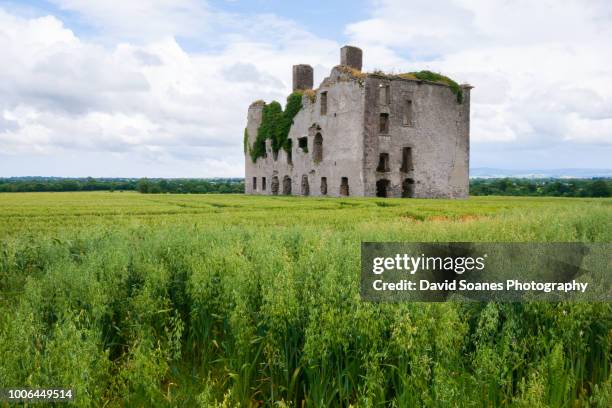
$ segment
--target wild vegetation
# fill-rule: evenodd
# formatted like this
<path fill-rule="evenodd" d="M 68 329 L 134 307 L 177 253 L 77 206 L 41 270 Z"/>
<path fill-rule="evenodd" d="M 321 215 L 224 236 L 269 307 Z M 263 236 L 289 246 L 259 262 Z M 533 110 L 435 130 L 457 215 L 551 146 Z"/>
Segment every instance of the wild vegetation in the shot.
<path fill-rule="evenodd" d="M 299 112 L 302 107 L 302 92 L 296 91 L 288 96 L 284 112 L 281 106 L 276 100 L 263 106 L 262 121 L 258 129 L 256 138 L 252 146 L 248 147 L 248 134 L 245 129 L 246 144 L 253 162 L 266 155 L 265 144 L 266 139 L 271 139 L 272 150 L 276 153 L 281 149 L 291 151 L 291 141 L 288 136 L 295 115 Z"/>
<path fill-rule="evenodd" d="M 459 84 L 450 78 L 441 74 L 426 70 L 421 71 L 404 73 L 397 75 L 400 77 L 406 79 L 418 79 L 418 80 L 431 82 L 444 84 L 449 86 L 451 90 L 456 97 L 457 103 L 461 104 L 463 101 L 463 91 Z"/>
<path fill-rule="evenodd" d="M 457 103 L 461 104 L 463 101 L 463 91 L 460 85 L 455 81 L 444 75 L 427 70 L 401 73 L 397 74 L 393 73 L 388 73 L 380 70 L 376 70 L 370 73 L 360 71 L 348 66 L 340 66 L 339 69 L 343 72 L 348 74 L 357 79 L 361 83 L 370 74 L 379 77 L 383 77 L 389 79 L 399 78 L 413 80 L 423 81 L 441 84 L 449 86 L 450 90 L 456 97 Z"/>
<path fill-rule="evenodd" d="M 612 199 L 474 197 L 468 200 L 365 199 L 328 199 L 231 195 L 147 195 L 132 193 L 91 192 L 87 193 L 30 193 L 0 194 L 0 387 L 73 387 L 77 406 L 214 406 L 375 407 L 379 406 L 476 407 L 609 407 L 612 401 L 612 305 L 604 303 L 431 303 L 376 304 L 359 300 L 360 241 L 395 241 L 610 242 L 612 235 Z"/>

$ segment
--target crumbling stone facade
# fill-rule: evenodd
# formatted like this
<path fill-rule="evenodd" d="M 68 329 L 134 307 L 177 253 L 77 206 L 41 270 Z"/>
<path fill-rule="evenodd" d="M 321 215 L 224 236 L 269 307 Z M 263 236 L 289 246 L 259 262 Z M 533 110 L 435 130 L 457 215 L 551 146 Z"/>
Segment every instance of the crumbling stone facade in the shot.
<path fill-rule="evenodd" d="M 469 185 L 469 143 L 470 85 L 461 85 L 462 99 L 458 99 L 449 86 L 441 83 L 381 73 L 362 73 L 362 52 L 359 48 L 348 46 L 341 49 L 341 65 L 334 67 L 316 90 L 307 91 L 313 85 L 313 69 L 307 65 L 293 66 L 293 91 L 305 91 L 302 97 L 302 108 L 294 118 L 288 136 L 292 143 L 289 153 L 283 149 L 273 153 L 271 140 L 266 140 L 266 154 L 253 162 L 247 150 L 255 142 L 265 103 L 261 101 L 255 102 L 249 107 L 247 121 L 247 149 L 245 153 L 245 190 L 246 194 L 332 196 L 362 196 L 434 198 L 467 198 Z"/>

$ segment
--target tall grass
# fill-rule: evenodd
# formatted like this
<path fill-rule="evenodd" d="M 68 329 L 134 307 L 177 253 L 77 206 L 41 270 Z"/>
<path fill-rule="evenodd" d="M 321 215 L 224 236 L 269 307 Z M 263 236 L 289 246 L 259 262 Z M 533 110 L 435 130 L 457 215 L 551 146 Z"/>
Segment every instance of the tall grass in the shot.
<path fill-rule="evenodd" d="M 324 406 L 539 407 L 609 406 L 612 399 L 612 306 L 604 303 L 499 303 L 377 304 L 359 300 L 359 246 L 361 240 L 416 241 L 610 241 L 610 200 L 482 198 L 464 201 L 392 200 L 356 199 L 330 200 L 225 196 L 162 196 L 150 198 L 131 193 L 0 195 L 0 387 L 71 387 L 76 391 L 78 406 Z"/>

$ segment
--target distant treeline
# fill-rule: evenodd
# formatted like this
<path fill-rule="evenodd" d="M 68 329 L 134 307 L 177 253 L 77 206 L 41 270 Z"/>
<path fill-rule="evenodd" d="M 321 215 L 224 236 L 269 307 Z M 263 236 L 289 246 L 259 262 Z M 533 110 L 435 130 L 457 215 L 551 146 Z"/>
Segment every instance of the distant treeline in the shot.
<path fill-rule="evenodd" d="M 187 179 L 164 179 L 98 178 L 66 178 L 44 177 L 15 177 L 11 178 L 0 178 L 0 192 L 57 192 L 80 191 L 137 191 L 144 193 L 244 193 L 244 182 L 242 178 Z"/>
<path fill-rule="evenodd" d="M 0 178 L 0 192 L 21 192 L 102 191 L 136 191 L 147 194 L 172 193 L 193 193 L 197 194 L 212 193 L 244 193 L 244 180 L 240 178 L 192 179 L 165 179 L 73 178 L 16 177 L 14 178 Z M 470 179 L 470 194 L 476 196 L 490 195 L 513 196 L 550 196 L 573 197 L 612 197 L 612 179 L 608 178 L 580 179 L 557 179 L 491 178 L 489 179 Z"/>
<path fill-rule="evenodd" d="M 208 193 L 244 193 L 244 181 L 242 178 L 222 179 L 145 179 L 138 180 L 136 190 L 142 193 L 156 194 L 161 193 L 193 193 L 197 194 Z"/>
<path fill-rule="evenodd" d="M 491 195 L 510 196 L 546 196 L 569 197 L 608 197 L 612 196 L 612 179 L 608 178 L 578 179 L 557 179 L 553 178 L 537 179 L 513 178 L 493 178 L 489 179 L 474 179 L 470 180 L 470 195 L 479 196 Z"/>

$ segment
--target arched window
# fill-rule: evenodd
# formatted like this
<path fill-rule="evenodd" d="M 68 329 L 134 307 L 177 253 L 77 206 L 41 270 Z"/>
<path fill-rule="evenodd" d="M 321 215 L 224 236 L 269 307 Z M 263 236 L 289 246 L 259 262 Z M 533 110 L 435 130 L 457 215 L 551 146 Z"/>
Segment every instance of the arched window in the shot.
<path fill-rule="evenodd" d="M 314 140 L 313 153 L 313 159 L 315 163 L 320 163 L 323 159 L 323 139 L 321 134 L 317 133 L 315 136 Z"/>

